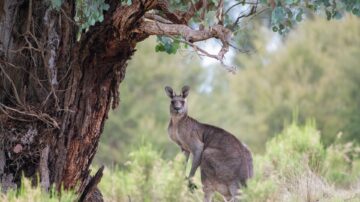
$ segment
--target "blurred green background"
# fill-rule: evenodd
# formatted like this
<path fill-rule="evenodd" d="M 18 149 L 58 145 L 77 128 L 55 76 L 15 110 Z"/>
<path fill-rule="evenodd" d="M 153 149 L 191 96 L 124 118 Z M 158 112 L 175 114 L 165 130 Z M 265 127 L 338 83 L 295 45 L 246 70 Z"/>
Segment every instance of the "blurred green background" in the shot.
<path fill-rule="evenodd" d="M 156 37 L 143 41 L 128 66 L 126 77 L 120 88 L 121 103 L 119 108 L 111 112 L 107 121 L 95 161 L 99 164 L 111 165 L 125 162 L 129 152 L 146 143 L 150 143 L 156 149 L 160 151 L 163 158 L 172 159 L 179 151 L 178 147 L 168 138 L 167 129 L 169 118 L 169 101 L 164 91 L 164 85 L 170 85 L 178 92 L 184 84 L 191 85 L 189 100 L 189 115 L 201 121 L 222 127 L 231 132 L 248 145 L 255 154 L 264 152 L 266 141 L 282 130 L 295 115 L 301 125 L 306 119 L 313 118 L 321 132 L 321 140 L 326 145 L 331 144 L 338 133 L 342 132 L 344 141 L 360 142 L 360 20 L 349 16 L 341 20 L 329 21 L 319 19 L 301 25 L 288 36 L 283 37 L 259 26 L 251 37 L 251 44 L 257 51 L 252 51 L 248 54 L 240 53 L 234 56 L 235 64 L 240 68 L 237 74 L 233 75 L 217 64 L 203 65 L 205 58 L 201 59 L 189 50 L 183 49 L 175 55 L 155 52 Z"/>
<path fill-rule="evenodd" d="M 94 170 L 102 164 L 107 165 L 99 186 L 105 201 L 116 202 L 163 202 L 193 202 L 202 201 L 203 195 L 198 171 L 193 181 L 200 187 L 193 194 L 189 191 L 185 177 L 189 170 L 184 171 L 184 157 L 177 146 L 168 138 L 167 129 L 169 118 L 169 100 L 164 91 L 164 86 L 169 85 L 179 91 L 184 84 L 192 86 L 189 98 L 189 115 L 203 122 L 213 124 L 227 129 L 248 145 L 253 152 L 254 162 L 254 177 L 248 181 L 248 187 L 241 190 L 241 200 L 248 202 L 344 202 L 360 202 L 360 19 L 348 15 L 340 20 L 329 21 L 317 19 L 303 23 L 287 36 L 280 36 L 259 25 L 255 25 L 253 33 L 240 43 L 254 50 L 247 54 L 235 54 L 233 59 L 239 70 L 236 75 L 228 73 L 222 67 L 203 59 L 184 48 L 174 55 L 167 55 L 155 52 L 156 38 L 150 38 L 139 45 L 138 50 L 129 64 L 126 77 L 120 88 L 121 103 L 119 108 L 109 114 L 95 160 Z M 49 201 L 54 194 L 45 192 L 39 187 L 34 189 L 28 180 L 23 180 L 22 188 L 0 195 L 0 201 Z M 73 201 L 76 196 L 73 192 L 63 192 L 59 198 L 53 196 L 51 201 Z M 223 201 L 221 195 L 216 195 L 214 202 Z"/>
<path fill-rule="evenodd" d="M 168 138 L 167 129 L 170 116 L 169 111 L 169 99 L 163 90 L 166 85 L 172 86 L 177 93 L 185 85 L 189 85 L 191 89 L 188 99 L 189 115 L 201 122 L 215 125 L 223 128 L 234 134 L 252 150 L 254 162 L 254 177 L 248 181 L 248 187 L 241 189 L 241 200 L 247 202 L 360 202 L 360 19 L 350 14 L 340 18 L 343 9 L 350 11 L 355 15 L 360 15 L 359 0 L 333 1 L 326 0 L 300 1 L 295 0 L 273 1 L 259 0 L 264 4 L 277 2 L 276 8 L 264 10 L 238 23 L 240 29 L 235 32 L 232 43 L 239 47 L 241 51 L 228 53 L 226 62 L 231 62 L 240 69 L 235 75 L 228 72 L 219 64 L 196 54 L 185 46 L 169 51 L 176 54 L 169 54 L 154 51 L 159 38 L 152 37 L 137 45 L 137 50 L 129 63 L 125 79 L 120 86 L 120 107 L 109 114 L 94 161 L 93 171 L 103 164 L 107 167 L 98 186 L 106 201 L 115 202 L 195 202 L 204 200 L 198 171 L 193 182 L 200 188 L 193 193 L 188 189 L 185 177 L 189 171 L 189 166 L 184 171 L 184 158 L 177 145 Z M 47 192 L 39 187 L 32 187 L 29 180 L 23 179 L 20 189 L 0 194 L 0 201 L 8 202 L 49 201 L 76 201 L 76 193 L 66 192 L 57 195 L 54 190 Z M 89 20 L 80 26 L 85 29 L 103 17 L 101 13 L 108 6 L 102 1 L 79 1 L 80 10 L 85 9 L 84 16 L 78 15 L 78 20 L 84 17 Z M 300 22 L 294 24 L 286 22 L 287 28 L 279 30 L 277 26 L 285 22 L 286 16 Z M 207 41 L 204 48 L 212 52 L 218 44 Z M 188 2 L 174 1 L 175 5 L 184 8 Z M 214 12 L 208 12 L 207 20 L 214 21 Z M 216 195 L 214 202 L 223 201 L 221 195 Z M 303 2 L 307 7 L 304 14 L 301 6 Z M 61 1 L 51 1 L 56 3 L 61 6 Z M 246 1 L 237 1 L 243 5 Z"/>
<path fill-rule="evenodd" d="M 185 176 L 190 171 L 184 172 L 184 158 L 176 144 L 170 141 L 167 132 L 169 117 L 169 100 L 164 91 L 164 85 L 170 85 L 178 92 L 184 84 L 192 86 L 189 98 L 189 115 L 203 122 L 222 127 L 231 132 L 248 145 L 254 154 L 254 176 L 248 183 L 248 188 L 241 190 L 243 201 L 256 202 L 323 201 L 340 202 L 347 201 L 360 202 L 360 19 L 348 16 L 340 20 L 332 21 L 317 19 L 302 24 L 287 36 L 280 36 L 259 25 L 253 27 L 256 31 L 243 44 L 255 51 L 248 53 L 235 54 L 233 60 L 240 70 L 234 75 L 229 73 L 221 66 L 201 58 L 184 48 L 174 55 L 155 52 L 156 38 L 150 38 L 139 45 L 138 50 L 129 64 L 126 77 L 120 88 L 121 102 L 119 109 L 111 112 L 107 121 L 95 161 L 96 165 L 107 164 L 104 175 L 99 185 L 106 201 L 169 201 L 173 202 L 202 201 L 203 195 L 201 188 L 199 173 L 194 177 L 199 189 L 192 193 L 188 190 Z M 222 201 L 221 195 L 216 195 L 214 201 Z"/>

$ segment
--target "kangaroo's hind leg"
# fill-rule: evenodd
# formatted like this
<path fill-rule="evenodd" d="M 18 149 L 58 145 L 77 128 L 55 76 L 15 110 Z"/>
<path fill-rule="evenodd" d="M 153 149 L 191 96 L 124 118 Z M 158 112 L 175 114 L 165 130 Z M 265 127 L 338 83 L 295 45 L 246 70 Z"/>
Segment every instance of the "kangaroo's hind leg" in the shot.
<path fill-rule="evenodd" d="M 212 200 L 212 198 L 214 194 L 214 190 L 212 186 L 210 185 L 212 184 L 203 183 L 204 198 L 204 202 L 211 202 Z"/>
<path fill-rule="evenodd" d="M 230 202 L 238 202 L 238 198 L 240 194 L 239 193 L 239 187 L 238 183 L 234 183 L 229 186 L 228 187 L 230 194 L 231 195 L 227 197 L 226 200 Z"/>

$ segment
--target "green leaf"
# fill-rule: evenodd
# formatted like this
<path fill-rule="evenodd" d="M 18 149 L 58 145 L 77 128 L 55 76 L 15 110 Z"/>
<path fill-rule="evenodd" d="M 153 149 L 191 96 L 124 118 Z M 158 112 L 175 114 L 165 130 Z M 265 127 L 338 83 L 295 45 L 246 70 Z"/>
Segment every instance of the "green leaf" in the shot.
<path fill-rule="evenodd" d="M 175 40 L 171 38 L 163 36 L 159 36 L 158 35 L 157 40 L 159 43 L 156 45 L 155 50 L 157 52 L 167 52 L 169 54 L 175 54 L 180 47 L 180 43 L 179 40 L 175 39 Z"/>
<path fill-rule="evenodd" d="M 51 0 L 51 3 L 52 7 L 58 10 L 60 9 L 62 4 L 62 0 Z"/>
<path fill-rule="evenodd" d="M 292 18 L 293 17 L 293 13 L 291 9 L 287 8 L 285 8 L 288 18 Z"/>
<path fill-rule="evenodd" d="M 327 7 L 331 6 L 330 1 L 328 0 L 322 0 L 323 3 L 325 7 Z"/>
<path fill-rule="evenodd" d="M 102 22 L 104 20 L 104 16 L 102 15 L 100 15 L 99 18 L 99 22 Z"/>
<path fill-rule="evenodd" d="M 295 18 L 297 22 L 303 21 L 302 20 L 302 18 L 303 10 L 300 8 Z"/>
<path fill-rule="evenodd" d="M 285 3 L 290 5 L 295 4 L 297 4 L 299 0 L 285 0 Z"/>
<path fill-rule="evenodd" d="M 316 6 L 312 4 L 309 4 L 305 6 L 307 7 L 307 8 L 314 11 L 316 10 Z"/>
<path fill-rule="evenodd" d="M 293 24 L 291 20 L 289 19 L 285 21 L 287 22 L 285 23 L 286 27 L 292 28 Z"/>
<path fill-rule="evenodd" d="M 110 5 L 105 3 L 106 4 L 104 4 L 102 9 L 106 11 L 110 8 Z"/>
<path fill-rule="evenodd" d="M 330 11 L 326 10 L 325 11 L 327 19 L 328 20 L 330 20 L 332 15 Z"/>
<path fill-rule="evenodd" d="M 90 25 L 94 25 L 96 22 L 95 18 L 92 18 L 90 21 Z"/>
<path fill-rule="evenodd" d="M 155 51 L 158 52 L 163 52 L 165 50 L 163 45 L 161 44 L 157 44 L 155 47 Z"/>
<path fill-rule="evenodd" d="M 356 8 L 354 8 L 353 10 L 352 8 L 352 13 L 357 16 L 360 16 L 360 9 Z"/>
<path fill-rule="evenodd" d="M 284 29 L 286 27 L 282 24 L 280 24 L 279 27 L 280 31 Z"/>
<path fill-rule="evenodd" d="M 218 1 L 216 0 L 210 0 L 210 2 L 211 2 L 215 5 L 217 5 Z"/>
<path fill-rule="evenodd" d="M 205 27 L 207 27 L 215 24 L 216 20 L 216 11 L 208 11 L 205 15 Z"/>
<path fill-rule="evenodd" d="M 286 14 L 286 12 L 284 8 L 280 6 L 276 7 L 272 12 L 272 16 L 270 17 L 273 19 L 271 19 L 273 24 L 278 24 L 284 21 Z"/>
<path fill-rule="evenodd" d="M 332 14 L 332 18 L 339 19 L 343 18 L 342 17 L 341 13 L 337 11 L 334 11 L 333 16 Z"/>

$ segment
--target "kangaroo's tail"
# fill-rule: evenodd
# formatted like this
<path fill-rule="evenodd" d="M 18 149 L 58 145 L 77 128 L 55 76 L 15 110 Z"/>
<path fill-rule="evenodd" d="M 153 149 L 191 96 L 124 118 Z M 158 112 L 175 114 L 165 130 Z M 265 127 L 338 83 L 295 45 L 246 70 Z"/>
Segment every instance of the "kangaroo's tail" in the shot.
<path fill-rule="evenodd" d="M 242 161 L 242 167 L 240 175 L 242 180 L 241 181 L 242 186 L 246 187 L 246 181 L 253 176 L 253 160 L 252 155 L 250 151 L 246 146 L 244 151 Z"/>
<path fill-rule="evenodd" d="M 253 176 L 253 159 L 251 153 L 249 152 L 246 158 L 248 170 L 248 178 L 254 177 Z"/>

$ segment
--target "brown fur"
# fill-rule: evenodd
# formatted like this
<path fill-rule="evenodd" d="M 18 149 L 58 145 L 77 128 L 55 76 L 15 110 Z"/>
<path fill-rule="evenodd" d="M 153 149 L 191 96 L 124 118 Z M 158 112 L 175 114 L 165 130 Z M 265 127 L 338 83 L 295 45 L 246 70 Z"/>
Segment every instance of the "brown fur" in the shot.
<path fill-rule="evenodd" d="M 186 163 L 191 152 L 193 158 L 192 165 L 189 178 L 193 177 L 198 166 L 200 166 L 201 174 L 201 179 L 205 196 L 204 201 L 211 201 L 212 195 L 215 191 L 220 193 L 228 200 L 235 201 L 238 194 L 238 190 L 241 186 L 246 186 L 246 182 L 253 174 L 252 155 L 248 148 L 243 144 L 232 134 L 220 128 L 210 125 L 201 123 L 187 115 L 187 107 L 186 98 L 189 92 L 189 87 L 184 86 L 180 95 L 176 95 L 170 87 L 165 88 L 166 93 L 171 99 L 170 110 L 171 114 L 171 118 L 168 129 L 169 136 L 174 142 L 178 144 L 186 156 Z"/>

